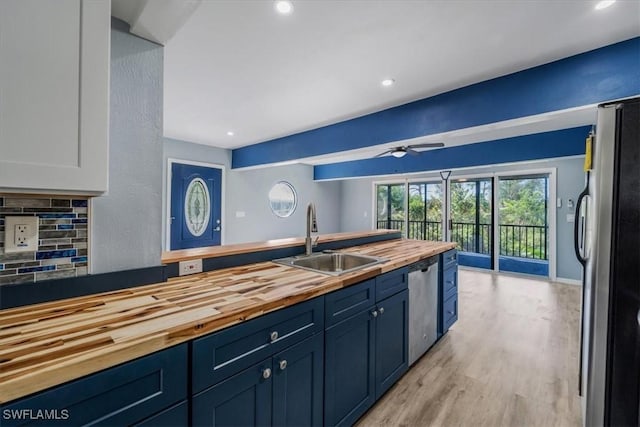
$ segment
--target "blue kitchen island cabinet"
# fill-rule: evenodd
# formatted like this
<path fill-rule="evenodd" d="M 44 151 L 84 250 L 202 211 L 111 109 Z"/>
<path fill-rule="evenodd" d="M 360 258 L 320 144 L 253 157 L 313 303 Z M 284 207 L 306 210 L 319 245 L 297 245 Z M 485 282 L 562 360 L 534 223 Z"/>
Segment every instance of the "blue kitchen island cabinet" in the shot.
<path fill-rule="evenodd" d="M 372 306 L 328 329 L 325 334 L 325 425 L 330 426 L 352 425 L 375 401 L 375 319 L 372 314 L 374 306 Z"/>
<path fill-rule="evenodd" d="M 440 269 L 439 286 L 441 298 L 439 306 L 440 315 L 438 320 L 438 331 L 439 335 L 446 333 L 451 326 L 458 320 L 458 271 L 457 250 L 453 249 L 440 254 Z"/>
<path fill-rule="evenodd" d="M 187 397 L 188 345 L 185 343 L 58 386 L 2 406 L 2 426 L 55 426 L 77 426 L 152 425 L 157 426 L 162 424 L 153 420 L 171 419 L 173 424 L 188 425 Z"/>
<path fill-rule="evenodd" d="M 317 334 L 293 346 L 233 376 L 194 396 L 193 401 L 192 418 L 194 426 L 322 426 L 323 354 L 323 334 Z"/>
<path fill-rule="evenodd" d="M 408 370 L 408 291 L 405 290 L 382 301 L 377 304 L 378 317 L 376 317 L 375 334 L 376 392 L 376 401 Z"/>
<path fill-rule="evenodd" d="M 337 318 L 336 313 L 350 312 L 355 307 L 362 308 L 358 313 L 327 328 L 325 335 L 325 425 L 332 426 L 351 425 L 408 370 L 408 310 L 407 269 L 403 268 L 378 276 L 375 280 L 371 280 L 325 295 L 326 318 Z M 364 308 L 363 302 L 371 302 Z"/>
<path fill-rule="evenodd" d="M 323 356 L 324 342 L 324 297 L 318 297 L 255 318 L 199 338 L 192 342 L 192 421 L 194 426 L 279 426 L 322 425 Z"/>

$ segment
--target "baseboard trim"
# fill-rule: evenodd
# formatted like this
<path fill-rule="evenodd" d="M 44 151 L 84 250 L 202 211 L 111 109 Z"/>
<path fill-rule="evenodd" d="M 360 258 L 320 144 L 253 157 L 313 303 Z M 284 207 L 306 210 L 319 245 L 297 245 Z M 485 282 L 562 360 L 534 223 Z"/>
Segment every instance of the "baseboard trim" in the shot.
<path fill-rule="evenodd" d="M 582 286 L 582 281 L 580 280 L 566 278 L 556 277 L 556 279 L 554 281 L 558 283 L 567 284 L 577 286 Z"/>

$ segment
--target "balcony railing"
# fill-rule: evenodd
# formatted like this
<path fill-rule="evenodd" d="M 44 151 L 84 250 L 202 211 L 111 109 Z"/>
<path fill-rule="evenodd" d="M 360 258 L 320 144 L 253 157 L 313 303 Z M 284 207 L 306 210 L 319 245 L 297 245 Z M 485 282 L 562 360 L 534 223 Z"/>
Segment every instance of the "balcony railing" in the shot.
<path fill-rule="evenodd" d="M 547 226 L 502 224 L 499 228 L 500 236 L 500 255 L 534 259 L 547 260 L 548 230 Z M 458 222 L 452 222 L 452 241 L 458 242 L 458 250 L 489 255 L 491 250 L 491 224 L 479 224 L 476 230 L 476 223 Z M 442 240 L 441 222 L 408 220 L 408 232 L 405 233 L 405 220 L 379 220 L 376 228 L 385 228 L 401 230 L 408 238 L 423 240 Z"/>
<path fill-rule="evenodd" d="M 547 248 L 548 244 L 548 226 L 500 224 L 500 254 L 502 255 L 526 258 L 548 260 Z"/>
<path fill-rule="evenodd" d="M 442 240 L 441 222 L 431 221 L 424 221 L 408 220 L 408 232 L 406 236 L 411 239 L 424 240 L 433 240 L 437 241 Z M 401 230 L 404 234 L 405 230 L 405 220 L 379 220 L 377 223 L 377 228 L 383 228 Z"/>

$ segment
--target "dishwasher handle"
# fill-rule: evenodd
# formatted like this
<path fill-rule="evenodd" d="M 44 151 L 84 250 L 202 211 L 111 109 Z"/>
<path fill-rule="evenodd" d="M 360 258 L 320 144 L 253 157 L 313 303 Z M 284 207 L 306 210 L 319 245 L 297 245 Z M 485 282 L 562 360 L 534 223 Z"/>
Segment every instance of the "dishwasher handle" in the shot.
<path fill-rule="evenodd" d="M 435 264 L 437 267 L 439 256 L 437 255 L 431 257 L 417 262 L 413 264 L 409 265 L 409 273 L 418 272 L 428 272 Z"/>

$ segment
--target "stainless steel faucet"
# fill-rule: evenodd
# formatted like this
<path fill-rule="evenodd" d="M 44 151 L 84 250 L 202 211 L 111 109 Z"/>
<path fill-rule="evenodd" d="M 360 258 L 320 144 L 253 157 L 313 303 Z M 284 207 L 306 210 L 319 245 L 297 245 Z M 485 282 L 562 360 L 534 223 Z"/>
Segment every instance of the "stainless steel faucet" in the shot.
<path fill-rule="evenodd" d="M 317 246 L 318 237 L 316 237 L 314 242 L 311 236 L 311 232 L 318 233 L 316 215 L 316 209 L 314 203 L 309 203 L 307 207 L 306 218 L 306 227 L 305 250 L 305 255 L 312 255 L 312 248 Z"/>

